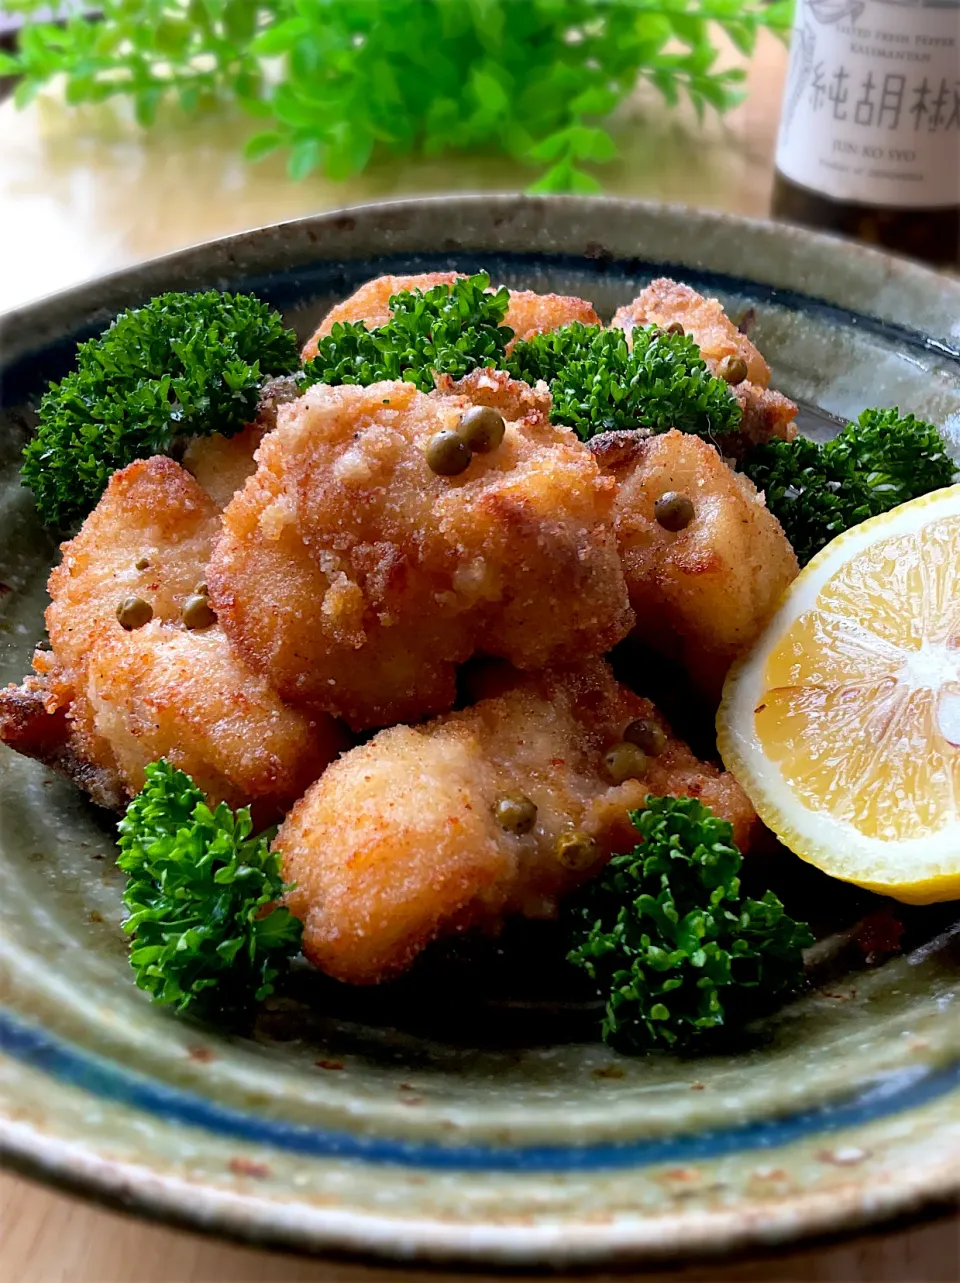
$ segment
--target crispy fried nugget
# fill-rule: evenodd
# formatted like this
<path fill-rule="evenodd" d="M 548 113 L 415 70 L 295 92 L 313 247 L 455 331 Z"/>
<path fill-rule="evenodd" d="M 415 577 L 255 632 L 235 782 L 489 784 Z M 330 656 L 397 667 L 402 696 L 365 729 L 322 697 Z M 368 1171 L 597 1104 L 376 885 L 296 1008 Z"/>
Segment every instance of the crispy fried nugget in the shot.
<path fill-rule="evenodd" d="M 657 650 L 680 660 L 706 695 L 717 697 L 730 662 L 754 640 L 786 587 L 798 573 L 797 559 L 780 525 L 748 477 L 731 470 L 714 448 L 698 437 L 674 431 L 644 439 L 633 433 L 608 433 L 594 438 L 590 445 L 603 470 L 620 482 L 616 508 L 617 534 L 631 601 L 637 617 L 635 635 Z M 686 528 L 674 533 L 663 528 L 653 515 L 656 500 L 671 490 L 690 497 L 696 515 Z"/>
<path fill-rule="evenodd" d="M 162 755 L 189 772 L 215 800 L 260 803 L 260 814 L 278 813 L 317 777 L 344 741 L 329 718 L 312 718 L 285 706 L 263 677 L 251 672 L 232 651 L 220 627 L 190 632 L 179 622 L 182 606 L 201 580 L 221 522 L 215 505 L 193 478 L 169 458 L 155 458 L 136 462 L 112 477 L 104 496 L 75 539 L 63 545 L 63 560 L 50 575 L 47 623 L 52 650 L 36 653 L 35 676 L 0 693 L 0 736 L 14 747 L 67 772 L 104 805 L 119 806 L 143 784 L 143 766 Z M 149 602 L 154 618 L 142 628 L 127 632 L 116 619 L 117 603 L 131 595 Z"/>
<path fill-rule="evenodd" d="M 319 340 L 330 333 L 335 323 L 363 321 L 368 329 L 382 326 L 390 320 L 389 298 L 400 291 L 419 289 L 425 291 L 439 284 L 451 284 L 465 274 L 450 272 L 403 276 L 384 275 L 367 282 L 352 295 L 330 310 L 302 350 L 302 357 L 305 362 L 316 355 Z M 574 321 L 581 321 L 586 324 L 599 324 L 599 318 L 589 302 L 576 297 L 510 290 L 510 302 L 503 324 L 514 330 L 514 342 Z"/>
<path fill-rule="evenodd" d="M 730 440 L 735 434 L 724 436 L 724 449 L 731 451 L 738 445 L 749 445 L 775 438 L 791 441 L 796 435 L 796 405 L 778 392 L 769 389 L 770 368 L 755 346 L 728 318 L 718 300 L 705 298 L 690 287 L 662 277 L 652 283 L 638 297 L 615 313 L 612 325 L 625 331 L 628 337 L 635 325 L 659 325 L 663 327 L 677 321 L 698 345 L 705 362 L 714 372 L 725 357 L 740 356 L 747 365 L 747 380 L 731 388 L 743 411 L 739 440 Z"/>
<path fill-rule="evenodd" d="M 308 958 L 328 974 L 348 983 L 373 984 L 400 974 L 431 940 L 471 927 L 494 928 L 503 916 L 554 917 L 560 897 L 594 874 L 614 851 L 631 849 L 638 839 L 626 812 L 643 806 L 647 793 L 695 795 L 734 824 L 737 840 L 748 848 L 756 821 L 751 805 L 732 777 L 696 759 L 686 745 L 669 735 L 663 755 L 649 759 L 646 778 L 613 786 L 604 772 L 603 755 L 634 717 L 663 721 L 650 703 L 616 684 L 603 661 L 590 661 L 581 667 L 520 677 L 503 693 L 419 727 L 398 726 L 384 731 L 334 764 L 296 805 L 277 835 L 286 877 L 298 884 L 288 897 L 289 908 L 304 922 L 303 949 Z M 523 836 L 499 825 L 493 809 L 498 798 L 512 792 L 527 796 L 537 807 L 535 825 Z M 587 833 L 596 843 L 594 857 L 570 868 L 558 858 L 557 839 L 575 829 Z"/>
<path fill-rule="evenodd" d="M 738 355 L 746 362 L 749 381 L 760 387 L 768 387 L 771 371 L 763 357 L 747 336 L 741 333 L 727 316 L 718 300 L 705 298 L 690 287 L 667 278 L 656 279 L 630 303 L 617 310 L 612 321 L 613 327 L 623 329 L 628 336 L 635 325 L 647 326 L 655 324 L 664 328 L 672 322 L 679 322 L 700 348 L 704 360 L 713 370 L 725 357 Z"/>
<path fill-rule="evenodd" d="M 331 308 L 302 349 L 302 360 L 306 362 L 316 356 L 320 339 L 330 334 L 334 325 L 362 321 L 369 330 L 386 324 L 390 319 L 389 298 L 402 291 L 418 289 L 425 292 L 438 284 L 451 284 L 464 274 L 457 272 L 437 272 L 409 275 L 384 275 L 367 281 L 345 300 Z"/>
<path fill-rule="evenodd" d="M 588 325 L 600 325 L 600 319 L 590 302 L 574 296 L 564 296 L 556 294 L 539 294 L 533 291 L 519 291 L 511 290 L 509 306 L 503 324 L 513 329 L 515 336 L 507 348 L 508 353 L 518 340 L 525 340 L 576 321 Z"/>
<path fill-rule="evenodd" d="M 316 385 L 280 414 L 278 428 L 261 442 L 258 470 L 224 512 L 224 532 L 207 571 L 211 597 L 225 631 L 253 668 L 263 673 L 286 700 L 343 716 L 356 730 L 417 719 L 452 706 L 456 666 L 477 651 L 505 657 L 524 670 L 604 651 L 628 631 L 632 623 L 611 520 L 616 485 L 602 478 L 589 452 L 568 429 L 550 425 L 541 399 L 508 425 L 502 445 L 453 477 L 435 475 L 426 464 L 425 445 L 436 432 L 455 427 L 469 399 L 422 394 L 407 382 L 386 382 L 365 387 Z"/>

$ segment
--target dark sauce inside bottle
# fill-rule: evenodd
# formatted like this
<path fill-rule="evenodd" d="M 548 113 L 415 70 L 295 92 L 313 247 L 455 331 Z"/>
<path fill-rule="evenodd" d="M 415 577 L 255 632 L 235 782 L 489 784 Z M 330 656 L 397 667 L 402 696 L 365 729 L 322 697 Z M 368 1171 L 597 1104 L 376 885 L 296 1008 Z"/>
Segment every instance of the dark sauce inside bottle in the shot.
<path fill-rule="evenodd" d="M 772 209 L 773 217 L 856 238 L 868 243 L 943 267 L 960 267 L 960 205 L 936 209 L 888 208 L 837 200 L 798 185 L 778 172 L 775 176 Z"/>

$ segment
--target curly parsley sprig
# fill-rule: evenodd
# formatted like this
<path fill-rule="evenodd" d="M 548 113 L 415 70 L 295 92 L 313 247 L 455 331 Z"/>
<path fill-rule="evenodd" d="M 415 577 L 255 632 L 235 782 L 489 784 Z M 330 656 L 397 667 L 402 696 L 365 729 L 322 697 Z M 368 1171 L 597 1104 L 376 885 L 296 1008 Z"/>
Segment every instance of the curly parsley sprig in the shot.
<path fill-rule="evenodd" d="M 614 857 L 596 881 L 588 885 L 569 910 L 573 946 L 567 958 L 592 978 L 606 1003 L 602 1027 L 603 1039 L 624 1052 L 639 1053 L 660 1045 L 684 1049 L 725 1025 L 745 1021 L 802 984 L 802 949 L 814 942 L 807 925 L 790 919 L 776 895 L 769 891 L 759 900 L 740 898 L 741 855 L 732 841 L 732 826 L 693 798 L 650 797 L 645 810 L 630 813 L 642 841 L 632 852 Z"/>
<path fill-rule="evenodd" d="M 232 434 L 254 418 L 261 383 L 269 376 L 287 373 L 299 364 L 295 333 L 285 328 L 279 314 L 254 296 L 210 291 L 202 293 L 166 293 L 122 314 L 99 337 L 77 345 L 76 368 L 60 382 L 52 384 L 40 403 L 38 431 L 24 449 L 21 476 L 34 493 L 39 513 L 45 522 L 58 527 L 85 515 L 98 501 L 112 473 L 137 459 L 169 451 L 176 438 L 214 433 Z"/>
<path fill-rule="evenodd" d="M 803 566 L 839 533 L 904 502 L 950 484 L 957 470 L 935 425 L 892 409 L 866 409 L 855 423 L 848 424 L 833 440 L 821 444 L 799 436 L 793 442 L 773 441 L 754 447 L 743 460 L 743 470 L 765 494 L 767 505 L 778 519 Z"/>
<path fill-rule="evenodd" d="M 710 373 L 694 340 L 683 335 L 665 333 L 654 327 L 635 327 L 630 349 L 623 331 L 575 322 L 515 344 L 506 366 L 515 377 L 530 383 L 545 380 L 553 397 L 552 422 L 571 426 L 584 441 L 601 432 L 645 428 L 658 433 L 672 428 L 706 437 L 739 429 L 742 412 L 728 384 Z"/>
<path fill-rule="evenodd" d="M 362 322 L 336 323 L 330 334 L 319 341 L 317 355 L 304 366 L 303 387 L 314 383 L 367 385 L 382 380 L 401 380 L 413 383 L 424 392 L 434 388 L 434 372 L 460 378 L 478 366 L 503 364 L 506 343 L 513 337 L 513 331 L 502 324 L 509 302 L 508 289 L 489 290 L 490 280 L 486 272 L 429 288 L 402 291 L 388 299 L 392 317 L 385 325 L 368 330 Z"/>
<path fill-rule="evenodd" d="M 257 1001 L 271 994 L 281 961 L 299 950 L 302 924 L 276 902 L 289 887 L 283 883 L 279 854 L 269 851 L 270 832 L 251 837 L 252 823 L 248 807 L 234 812 L 223 802 L 213 810 L 189 776 L 162 759 L 146 767 L 145 787 L 131 802 L 119 826 L 119 867 L 129 876 L 123 898 L 129 913 L 123 927 L 132 938 L 130 958 L 138 986 L 150 993 L 155 1002 L 173 1005 L 179 1010 L 216 1007 L 231 1008 L 253 996 Z"/>

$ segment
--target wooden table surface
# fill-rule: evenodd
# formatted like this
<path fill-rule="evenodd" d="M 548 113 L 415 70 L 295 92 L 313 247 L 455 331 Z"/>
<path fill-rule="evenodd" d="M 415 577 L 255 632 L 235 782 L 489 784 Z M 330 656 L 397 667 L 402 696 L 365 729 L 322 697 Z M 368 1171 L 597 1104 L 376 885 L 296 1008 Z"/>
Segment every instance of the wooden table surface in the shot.
<path fill-rule="evenodd" d="M 0 311 L 105 272 L 218 235 L 361 201 L 443 191 L 518 190 L 530 182 L 530 172 L 498 160 L 433 161 L 379 169 L 338 187 L 316 177 L 293 185 L 276 157 L 254 167 L 243 164 L 238 153 L 251 124 L 233 115 L 211 116 L 186 124 L 175 116 L 163 117 L 154 132 L 143 134 L 114 106 L 70 111 L 53 95 L 16 114 L 9 102 L 0 107 Z M 390 1269 L 310 1260 L 240 1247 L 124 1217 L 11 1176 L 0 1176 L 0 1278 L 6 1283 L 176 1283 L 311 1280 L 350 1283 L 413 1279 L 413 1274 Z M 696 204 L 761 216 L 768 212 L 774 141 L 785 67 L 785 51 L 768 37 L 750 66 L 748 98 L 733 114 L 700 130 L 685 116 L 668 116 L 654 104 L 641 103 L 618 133 L 623 158 L 603 172 L 608 192 Z M 932 1222 L 797 1251 L 642 1276 L 679 1283 L 708 1278 L 723 1283 L 769 1280 L 811 1283 L 955 1283 L 960 1277 L 960 1217 L 950 1215 Z M 455 1277 L 432 1272 L 421 1277 L 442 1283 Z"/>

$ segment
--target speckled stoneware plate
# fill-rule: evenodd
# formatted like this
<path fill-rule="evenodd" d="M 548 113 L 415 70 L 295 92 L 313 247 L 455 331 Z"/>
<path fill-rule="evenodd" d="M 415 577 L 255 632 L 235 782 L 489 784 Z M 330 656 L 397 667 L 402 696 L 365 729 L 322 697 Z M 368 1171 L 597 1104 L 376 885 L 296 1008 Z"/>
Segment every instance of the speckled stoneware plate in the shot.
<path fill-rule="evenodd" d="M 536 942 L 489 957 L 477 974 L 456 954 L 391 990 L 349 993 L 298 968 L 249 1030 L 227 1033 L 188 1023 L 152 1006 L 130 981 L 110 826 L 66 781 L 6 752 L 1 756 L 3 1039 L 0 1133 L 9 1156 L 26 1170 L 196 1226 L 313 1249 L 348 1248 L 400 1257 L 567 1264 L 705 1251 L 849 1227 L 950 1197 L 960 1186 L 960 964 L 955 905 L 906 912 L 905 953 L 868 966 L 852 932 L 842 930 L 820 946 L 810 992 L 744 1038 L 741 1048 L 709 1059 L 623 1059 L 590 1039 L 583 1013 L 544 980 Z M 960 416 L 960 283 L 846 244 L 760 222 L 619 201 L 480 197 L 408 202 L 317 217 L 201 246 L 25 308 L 4 320 L 5 397 L 0 494 L 0 680 L 20 679 L 42 627 L 46 576 L 57 553 L 17 480 L 17 458 L 30 419 L 20 408 L 67 367 L 75 338 L 97 332 L 115 312 L 168 288 L 249 288 L 282 308 L 303 337 L 332 302 L 375 273 L 486 268 L 496 282 L 584 295 L 606 316 L 664 270 L 721 297 L 736 315 L 755 308 L 754 334 L 784 392 L 843 417 L 871 404 L 900 404 L 958 432 Z M 879 903 L 785 858 L 762 871 L 798 915 L 849 928 Z"/>

